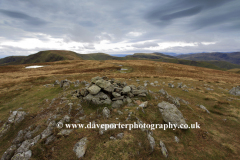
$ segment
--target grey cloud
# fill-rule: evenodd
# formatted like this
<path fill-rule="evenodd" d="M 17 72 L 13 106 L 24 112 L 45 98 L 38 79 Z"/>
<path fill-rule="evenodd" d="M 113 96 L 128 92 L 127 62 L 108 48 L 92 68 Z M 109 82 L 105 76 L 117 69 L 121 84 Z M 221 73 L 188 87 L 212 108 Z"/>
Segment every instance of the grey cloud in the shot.
<path fill-rule="evenodd" d="M 131 45 L 132 47 L 137 48 L 147 48 L 160 46 L 156 43 L 154 42 L 144 42 L 146 43 L 136 44 Z"/>
<path fill-rule="evenodd" d="M 27 24 L 34 25 L 42 25 L 47 24 L 47 22 L 41 19 L 36 17 L 32 17 L 26 14 L 20 12 L 12 11 L 1 9 L 0 8 L 0 13 L 6 16 L 13 18 L 25 20 Z"/>
<path fill-rule="evenodd" d="M 98 52 L 93 46 L 103 40 L 108 40 L 110 44 L 116 44 L 123 41 L 126 45 L 135 44 L 131 47 L 119 48 L 119 51 L 111 51 L 106 49 L 106 52 L 152 52 L 152 47 L 157 46 L 157 43 L 168 42 L 189 42 L 187 43 L 216 42 L 220 41 L 227 51 L 235 47 L 227 43 L 226 39 L 239 39 L 240 19 L 238 18 L 240 14 L 240 2 L 231 0 L 153 0 L 149 1 L 129 0 L 116 1 L 102 0 L 81 1 L 77 0 L 72 0 L 68 2 L 64 0 L 40 0 L 42 1 L 28 0 L 23 1 L 15 0 L 2 0 L 0 8 L 0 41 L 19 41 L 28 38 L 35 38 L 44 41 L 49 39 L 45 37 L 64 39 L 66 44 L 73 41 L 86 44 L 92 44 L 92 46 L 87 46 L 77 49 L 82 50 L 88 48 L 93 51 Z M 195 49 L 204 51 L 217 49 L 221 50 L 225 49 L 219 45 L 198 46 L 192 47 L 183 47 L 179 50 L 175 48 L 168 48 L 164 50 L 174 50 L 174 52 L 186 51 L 193 52 Z M 136 36 L 129 36 L 129 32 L 138 32 L 143 34 Z M 155 41 L 152 43 L 142 43 L 147 41 Z M 8 53 L 12 53 L 13 49 Z"/>
<path fill-rule="evenodd" d="M 200 12 L 201 12 L 202 8 L 201 6 L 195 6 L 197 7 L 193 7 L 189 9 L 187 9 L 173 13 L 172 14 L 164 15 L 161 17 L 159 18 L 162 20 L 170 20 L 183 17 L 190 16 L 197 14 Z"/>

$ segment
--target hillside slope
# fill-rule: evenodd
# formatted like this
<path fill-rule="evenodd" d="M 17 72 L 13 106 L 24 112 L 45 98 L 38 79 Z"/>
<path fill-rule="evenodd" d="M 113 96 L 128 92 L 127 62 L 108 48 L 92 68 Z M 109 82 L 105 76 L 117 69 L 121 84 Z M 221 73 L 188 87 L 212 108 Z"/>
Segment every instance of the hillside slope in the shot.
<path fill-rule="evenodd" d="M 240 68 L 240 65 L 238 65 L 225 61 L 216 61 L 218 60 L 210 61 L 200 61 L 181 59 L 171 56 L 160 53 L 137 53 L 123 57 L 117 57 L 102 53 L 79 54 L 78 53 L 70 51 L 60 50 L 49 50 L 47 51 L 41 51 L 35 54 L 34 54 L 27 56 L 12 57 L 8 57 L 1 59 L 0 60 L 0 65 L 13 65 L 22 64 L 39 63 L 50 62 L 66 60 L 150 60 L 164 62 L 174 63 L 201 67 L 214 69 L 221 70 L 227 70 L 236 68 Z"/>
<path fill-rule="evenodd" d="M 59 50 L 50 50 L 48 51 L 41 51 L 35 54 L 30 55 L 20 61 L 17 61 L 17 63 L 23 64 L 36 63 L 51 62 L 65 60 L 79 60 L 81 59 L 78 55 L 77 53 L 71 51 Z"/>
<path fill-rule="evenodd" d="M 220 70 L 224 70 L 236 68 L 240 68 L 240 65 L 233 64 L 229 62 L 223 61 L 199 61 L 182 59 L 167 55 L 160 53 L 136 53 L 133 55 L 126 56 L 126 59 L 132 60 L 130 59 L 143 60 L 151 60 L 165 62 L 180 64 L 188 65 L 193 66 L 208 68 Z"/>
<path fill-rule="evenodd" d="M 226 53 L 222 53 L 217 52 L 213 53 L 203 53 L 189 54 L 185 54 L 177 56 L 176 57 L 178 58 L 190 60 L 201 61 L 209 61 L 214 60 L 221 61 L 225 61 L 235 64 L 240 65 L 240 52 Z"/>
<path fill-rule="evenodd" d="M 0 65 L 2 65 L 10 63 L 17 61 L 19 61 L 25 58 L 27 56 L 11 56 L 7 57 L 0 59 Z"/>

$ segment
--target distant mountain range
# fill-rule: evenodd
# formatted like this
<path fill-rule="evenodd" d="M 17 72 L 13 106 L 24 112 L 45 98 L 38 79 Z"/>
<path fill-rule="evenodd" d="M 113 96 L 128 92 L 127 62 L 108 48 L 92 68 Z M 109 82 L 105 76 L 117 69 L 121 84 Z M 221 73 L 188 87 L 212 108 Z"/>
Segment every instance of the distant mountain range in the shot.
<path fill-rule="evenodd" d="M 215 61 L 225 61 L 235 64 L 240 65 L 240 52 L 224 53 L 219 52 L 215 52 L 213 53 L 202 53 L 188 54 L 184 54 L 176 56 L 177 58 L 189 60 L 202 61 L 210 61 L 214 60 Z"/>
<path fill-rule="evenodd" d="M 0 59 L 0 65 L 7 65 L 28 64 L 39 63 L 59 61 L 66 60 L 149 60 L 165 62 L 181 64 L 195 66 L 208 68 L 222 70 L 227 70 L 236 68 L 240 68 L 240 52 L 228 53 L 208 53 L 186 54 L 175 56 L 171 56 L 176 54 L 167 55 L 162 53 L 157 52 L 153 53 L 135 53 L 132 55 L 127 55 L 120 57 L 118 57 L 102 53 L 80 54 L 72 51 L 62 50 L 48 50 L 46 51 L 41 51 L 35 54 L 27 56 L 13 56 L 7 57 Z"/>

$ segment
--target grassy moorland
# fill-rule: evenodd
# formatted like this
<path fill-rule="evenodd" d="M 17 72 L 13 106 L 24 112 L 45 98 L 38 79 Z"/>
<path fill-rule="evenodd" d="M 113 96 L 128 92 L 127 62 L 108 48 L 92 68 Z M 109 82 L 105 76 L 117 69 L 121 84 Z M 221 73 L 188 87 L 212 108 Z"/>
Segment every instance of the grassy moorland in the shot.
<path fill-rule="evenodd" d="M 159 142 L 161 139 L 165 144 L 169 155 L 168 159 L 177 159 L 181 160 L 190 159 L 238 159 L 240 156 L 240 97 L 235 97 L 228 92 L 231 88 L 240 84 L 240 75 L 235 73 L 224 71 L 191 66 L 163 62 L 143 60 L 108 60 L 104 61 L 84 60 L 67 60 L 61 61 L 36 64 L 45 66 L 45 67 L 33 69 L 26 69 L 26 65 L 12 65 L 0 67 L 0 125 L 1 127 L 8 118 L 11 112 L 20 108 L 28 113 L 24 120 L 19 124 L 12 126 L 6 135 L 0 138 L 0 156 L 11 146 L 12 141 L 16 136 L 19 131 L 26 128 L 31 125 L 41 125 L 40 130 L 32 136 L 34 137 L 41 133 L 47 126 L 48 119 L 55 115 L 60 115 L 54 120 L 57 122 L 68 113 L 69 108 L 68 103 L 73 102 L 73 108 L 70 114 L 71 119 L 69 123 L 73 123 L 78 118 L 76 115 L 77 104 L 82 104 L 86 118 L 79 123 L 87 124 L 93 120 L 97 123 L 131 123 L 135 122 L 134 116 L 136 116 L 146 123 L 151 123 L 162 124 L 164 122 L 157 106 L 158 102 L 169 101 L 158 92 L 162 88 L 174 97 L 178 97 L 189 102 L 189 105 L 182 103 L 179 109 L 189 125 L 196 122 L 200 123 L 201 129 L 175 130 L 170 129 L 166 130 L 160 129 L 153 130 L 153 134 L 156 144 L 154 151 L 151 151 L 149 142 L 145 133 L 138 129 L 131 130 L 125 129 L 116 129 L 99 136 L 99 129 L 74 129 L 72 133 L 68 136 L 58 136 L 59 129 L 55 129 L 53 135 L 58 137 L 55 141 L 45 146 L 46 139 L 42 139 L 34 146 L 30 148 L 33 154 L 31 159 L 78 159 L 72 149 L 78 140 L 87 136 L 89 141 L 86 153 L 83 159 L 101 160 L 110 159 L 164 159 Z M 117 110 L 123 111 L 123 115 L 119 115 L 116 109 L 111 108 L 111 105 L 107 106 L 111 111 L 111 116 L 108 120 L 98 116 L 101 113 L 104 106 L 98 106 L 83 102 L 71 96 L 71 92 L 84 87 L 84 84 L 80 84 L 77 88 L 72 83 L 70 89 L 64 90 L 57 85 L 53 87 L 46 87 L 45 84 L 53 84 L 55 80 L 86 81 L 90 82 L 90 79 L 97 76 L 105 76 L 119 80 L 128 84 L 143 85 L 146 80 L 150 82 L 158 81 L 158 86 L 147 85 L 147 89 L 153 91 L 147 97 L 139 98 L 133 106 L 124 105 Z M 168 82 L 176 85 L 181 82 L 189 88 L 187 93 L 180 88 L 168 88 Z M 150 102 L 145 110 L 135 110 L 139 103 L 146 100 Z M 124 138 L 120 140 L 110 140 L 109 136 L 116 136 L 120 132 L 124 132 Z M 201 103 L 210 111 L 210 115 L 196 105 Z M 133 117 L 130 121 L 125 121 L 129 111 L 133 113 Z M 130 70 L 125 72 L 120 72 L 121 66 Z M 179 143 L 174 141 L 174 135 L 180 139 Z M 66 103 L 62 103 L 62 96 L 67 98 Z M 139 84 L 135 81 L 140 80 Z"/>

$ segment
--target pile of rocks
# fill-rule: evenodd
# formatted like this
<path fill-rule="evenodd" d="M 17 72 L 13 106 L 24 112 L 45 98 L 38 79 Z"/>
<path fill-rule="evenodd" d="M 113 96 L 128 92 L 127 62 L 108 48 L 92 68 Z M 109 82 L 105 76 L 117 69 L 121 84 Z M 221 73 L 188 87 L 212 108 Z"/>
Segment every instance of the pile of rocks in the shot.
<path fill-rule="evenodd" d="M 119 80 L 111 79 L 110 80 L 106 77 L 95 77 L 93 78 L 92 78 L 91 82 L 88 87 L 77 90 L 73 93 L 73 96 L 75 96 L 84 100 L 86 100 L 98 105 L 103 104 L 112 104 L 113 109 L 114 108 L 118 108 L 124 103 L 131 103 L 132 101 L 131 97 L 132 98 L 136 96 L 142 97 L 146 97 L 148 93 L 148 91 L 142 86 L 137 87 L 133 85 L 127 85 L 127 83 L 118 81 Z"/>

